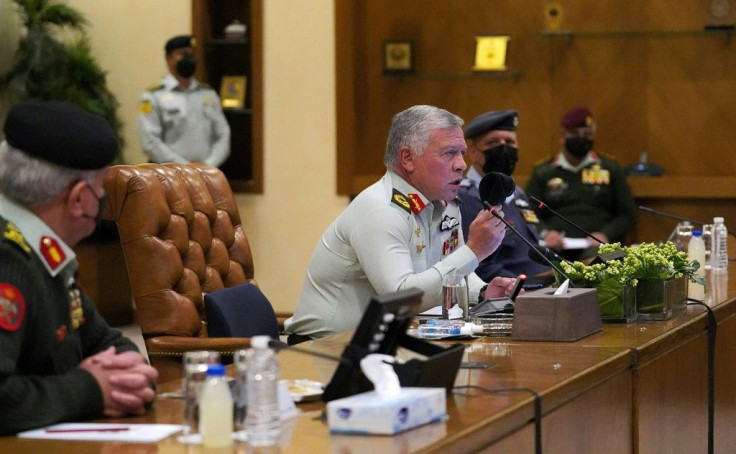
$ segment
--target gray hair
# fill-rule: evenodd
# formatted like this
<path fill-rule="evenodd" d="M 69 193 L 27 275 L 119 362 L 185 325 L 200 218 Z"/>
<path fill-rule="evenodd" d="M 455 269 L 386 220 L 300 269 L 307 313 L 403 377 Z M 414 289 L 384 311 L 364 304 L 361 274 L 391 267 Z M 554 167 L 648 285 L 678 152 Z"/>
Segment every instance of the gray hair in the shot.
<path fill-rule="evenodd" d="M 27 207 L 32 207 L 49 202 L 58 195 L 67 187 L 79 180 L 84 180 L 93 185 L 95 180 L 98 170 L 79 170 L 62 167 L 46 161 L 35 158 L 3 141 L 0 145 L 0 193 Z"/>
<path fill-rule="evenodd" d="M 384 158 L 384 165 L 390 169 L 399 164 L 399 156 L 398 151 L 403 147 L 408 147 L 414 151 L 416 155 L 422 155 L 429 143 L 430 131 L 437 129 L 450 129 L 463 126 L 464 121 L 459 117 L 446 110 L 434 106 L 424 105 L 416 105 L 394 115 L 388 136 Z"/>

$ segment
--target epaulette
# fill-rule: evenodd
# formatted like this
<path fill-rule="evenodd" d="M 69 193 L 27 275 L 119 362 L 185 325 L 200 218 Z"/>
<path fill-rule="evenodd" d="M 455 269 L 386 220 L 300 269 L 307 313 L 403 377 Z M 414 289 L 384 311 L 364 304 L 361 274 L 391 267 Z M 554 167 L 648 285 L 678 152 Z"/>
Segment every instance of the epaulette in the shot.
<path fill-rule="evenodd" d="M 145 90 L 149 91 L 157 91 L 162 89 L 166 86 L 161 82 L 159 82 L 155 84 L 150 86 Z"/>
<path fill-rule="evenodd" d="M 394 188 L 392 193 L 391 202 L 407 212 L 410 213 L 412 212 L 410 204 L 408 200 L 407 201 L 407 196 L 402 193 Z"/>
<path fill-rule="evenodd" d="M 27 243 L 24 236 L 20 231 L 14 224 L 10 222 L 6 222 L 2 228 L 3 232 L 3 240 L 12 243 L 18 247 L 27 255 L 31 255 L 31 248 Z"/>

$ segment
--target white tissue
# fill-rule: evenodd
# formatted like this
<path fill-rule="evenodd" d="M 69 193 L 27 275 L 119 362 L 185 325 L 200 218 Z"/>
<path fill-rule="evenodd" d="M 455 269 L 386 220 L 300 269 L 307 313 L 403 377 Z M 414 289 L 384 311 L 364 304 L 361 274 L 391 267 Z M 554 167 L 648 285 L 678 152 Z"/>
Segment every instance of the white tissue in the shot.
<path fill-rule="evenodd" d="M 567 292 L 568 291 L 569 283 L 569 279 L 566 279 L 554 293 L 553 295 L 561 295 Z"/>
<path fill-rule="evenodd" d="M 369 354 L 364 357 L 360 363 L 361 368 L 365 376 L 373 383 L 377 396 L 381 399 L 389 399 L 395 397 L 399 394 L 401 389 L 398 377 L 392 365 L 396 361 L 393 356 L 381 354 Z"/>

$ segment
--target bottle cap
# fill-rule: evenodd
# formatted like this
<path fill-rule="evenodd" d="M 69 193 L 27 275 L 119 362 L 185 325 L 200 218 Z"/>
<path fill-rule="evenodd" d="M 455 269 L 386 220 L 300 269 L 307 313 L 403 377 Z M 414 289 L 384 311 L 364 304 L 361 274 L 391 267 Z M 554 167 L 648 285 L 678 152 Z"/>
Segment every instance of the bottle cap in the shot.
<path fill-rule="evenodd" d="M 692 236 L 700 236 L 702 235 L 702 231 L 700 230 L 693 230 L 692 232 Z"/>
<path fill-rule="evenodd" d="M 724 218 L 722 217 L 714 217 L 714 223 L 718 223 L 718 222 L 722 223 L 724 222 Z"/>
<path fill-rule="evenodd" d="M 209 376 L 224 376 L 226 371 L 226 369 L 224 365 L 220 364 L 210 364 L 207 369 L 206 375 Z"/>

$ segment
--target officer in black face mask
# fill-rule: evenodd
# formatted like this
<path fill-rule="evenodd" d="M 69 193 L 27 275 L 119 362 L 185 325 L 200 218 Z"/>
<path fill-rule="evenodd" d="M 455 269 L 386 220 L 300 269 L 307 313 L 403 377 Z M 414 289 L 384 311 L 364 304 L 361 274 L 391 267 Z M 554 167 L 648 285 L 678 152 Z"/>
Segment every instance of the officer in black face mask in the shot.
<path fill-rule="evenodd" d="M 152 162 L 176 162 L 180 163 L 200 162 L 218 167 L 224 163 L 230 152 L 230 128 L 223 114 L 217 93 L 209 87 L 198 82 L 193 76 L 197 66 L 195 51 L 196 42 L 191 35 L 181 35 L 169 39 L 165 46 L 165 58 L 169 73 L 161 82 L 147 89 L 142 96 L 139 104 L 138 131 L 142 148 Z"/>
<path fill-rule="evenodd" d="M 469 225 L 480 211 L 484 209 L 478 189 L 481 179 L 490 172 L 495 171 L 511 176 L 519 158 L 517 135 L 519 116 L 515 110 L 485 112 L 469 122 L 465 130 L 468 149 L 466 154 L 469 164 L 466 178 L 462 181 L 459 195 L 462 200 L 461 209 L 463 230 L 467 238 Z M 507 233 L 496 253 L 492 255 L 479 264 L 476 272 L 483 280 L 488 281 L 497 276 L 508 277 L 516 277 L 521 274 L 533 275 L 550 270 L 547 266 L 539 264 L 528 258 L 528 247 L 523 240 L 511 233 Z M 533 244 L 538 244 L 539 238 L 536 227 L 538 219 L 523 191 L 517 187 L 515 191 L 501 206 L 507 220 Z"/>
<path fill-rule="evenodd" d="M 593 151 L 596 125 L 591 111 L 582 105 L 569 110 L 560 123 L 561 129 L 560 150 L 556 156 L 543 160 L 535 166 L 526 188 L 527 194 L 544 202 L 547 206 L 581 227 L 603 242 L 622 242 L 634 223 L 637 211 L 626 178 L 614 157 Z M 556 251 L 566 258 L 572 260 L 583 260 L 596 255 L 599 243 L 582 232 L 572 227 L 550 210 L 536 207 L 540 222 L 541 233 L 547 247 Z"/>

